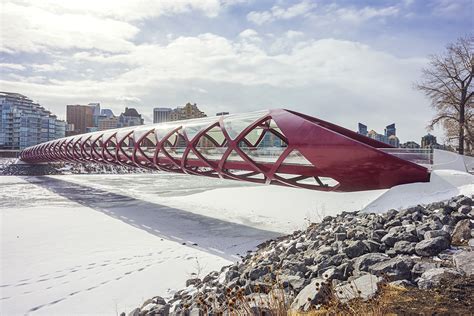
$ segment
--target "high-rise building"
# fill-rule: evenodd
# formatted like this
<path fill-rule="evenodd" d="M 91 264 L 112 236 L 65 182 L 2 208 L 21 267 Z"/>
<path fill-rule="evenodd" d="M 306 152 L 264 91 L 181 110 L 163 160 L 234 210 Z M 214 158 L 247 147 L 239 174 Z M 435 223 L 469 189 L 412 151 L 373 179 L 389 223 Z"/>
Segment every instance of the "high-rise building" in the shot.
<path fill-rule="evenodd" d="M 55 134 L 54 139 L 65 137 L 67 123 L 65 121 L 56 119 L 55 122 Z"/>
<path fill-rule="evenodd" d="M 144 121 L 142 117 L 137 111 L 136 109 L 126 107 L 124 112 L 120 114 L 119 118 L 118 127 L 124 127 L 142 125 L 144 124 Z"/>
<path fill-rule="evenodd" d="M 57 119 L 52 113 L 22 94 L 6 92 L 0 92 L 0 149 L 14 150 L 18 150 L 44 142 L 65 136 L 65 122 Z"/>
<path fill-rule="evenodd" d="M 172 110 L 171 108 L 154 108 L 153 111 L 153 123 L 159 123 L 166 122 L 170 121 L 170 118 Z"/>
<path fill-rule="evenodd" d="M 102 109 L 100 115 L 109 118 L 115 117 L 115 116 L 112 110 L 110 109 Z"/>
<path fill-rule="evenodd" d="M 401 148 L 409 148 L 416 149 L 420 148 L 420 145 L 417 143 L 413 141 L 409 141 L 400 145 Z"/>
<path fill-rule="evenodd" d="M 394 147 L 400 147 L 400 143 L 398 137 L 394 135 L 392 135 L 388 137 L 388 144 L 389 144 Z"/>
<path fill-rule="evenodd" d="M 429 132 L 428 134 L 422 137 L 421 140 L 421 148 L 428 148 L 443 149 L 444 146 L 441 145 L 437 143 L 437 139 L 436 136 L 432 135 Z"/>
<path fill-rule="evenodd" d="M 98 126 L 98 130 L 104 130 L 117 128 L 119 123 L 119 119 L 118 118 L 114 116 L 110 117 L 105 116 L 101 116 L 99 119 Z"/>
<path fill-rule="evenodd" d="M 396 136 L 396 130 L 395 123 L 393 123 L 391 124 L 387 126 L 386 125 L 385 132 L 385 136 L 389 137 L 388 138 L 393 135 L 394 136 Z"/>
<path fill-rule="evenodd" d="M 395 147 L 399 147 L 400 145 L 399 139 L 396 135 L 396 130 L 395 123 L 388 125 L 385 129 L 384 134 L 378 134 L 376 131 L 372 130 L 368 131 L 368 130 L 367 126 L 361 123 L 358 123 L 358 134 L 360 134 L 371 138 L 384 143 L 389 144 Z"/>
<path fill-rule="evenodd" d="M 93 108 L 93 121 L 94 127 L 97 127 L 98 125 L 99 115 L 100 117 L 101 113 L 100 103 L 96 102 L 98 103 L 90 103 L 87 105 Z"/>
<path fill-rule="evenodd" d="M 375 131 L 374 130 L 370 130 L 367 134 L 368 137 L 374 139 L 378 141 L 383 142 L 388 144 L 388 139 L 385 135 L 381 134 L 379 134 Z"/>
<path fill-rule="evenodd" d="M 200 118 L 208 116 L 204 113 L 205 112 L 200 111 L 196 104 L 187 103 L 184 107 L 176 107 L 178 108 L 172 110 L 170 114 L 170 121 L 187 120 L 185 119 Z"/>
<path fill-rule="evenodd" d="M 80 134 L 88 132 L 88 128 L 95 127 L 94 120 L 94 112 L 95 108 L 88 105 L 67 105 L 67 120 L 68 124 L 73 124 L 75 129 L 71 132 L 68 132 L 68 136 L 73 135 Z"/>
<path fill-rule="evenodd" d="M 367 136 L 368 132 L 367 126 L 361 123 L 358 123 L 358 133 L 362 135 Z"/>
<path fill-rule="evenodd" d="M 159 123 L 171 121 L 175 121 L 182 120 L 206 117 L 207 115 L 198 108 L 196 104 L 187 103 L 185 106 L 172 109 L 170 108 L 154 108 L 153 113 L 153 123 Z M 221 112 L 221 115 L 225 115 L 229 112 Z M 220 113 L 216 114 L 219 115 Z"/>

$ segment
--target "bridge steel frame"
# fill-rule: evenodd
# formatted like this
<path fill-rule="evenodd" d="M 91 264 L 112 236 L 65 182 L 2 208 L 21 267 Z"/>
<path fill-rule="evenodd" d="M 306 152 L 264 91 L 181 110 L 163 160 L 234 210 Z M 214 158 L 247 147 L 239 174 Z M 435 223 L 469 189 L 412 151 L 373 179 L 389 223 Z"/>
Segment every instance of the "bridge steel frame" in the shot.
<path fill-rule="evenodd" d="M 284 109 L 276 109 L 257 112 L 138 126 L 89 133 L 67 137 L 32 146 L 22 151 L 20 159 L 27 163 L 69 162 L 110 164 L 219 178 L 230 179 L 326 191 L 354 191 L 384 189 L 403 184 L 429 181 L 430 173 L 426 168 L 378 149 L 392 147 L 339 126 L 307 115 Z M 269 140 L 281 143 L 280 148 L 264 148 L 261 143 Z"/>

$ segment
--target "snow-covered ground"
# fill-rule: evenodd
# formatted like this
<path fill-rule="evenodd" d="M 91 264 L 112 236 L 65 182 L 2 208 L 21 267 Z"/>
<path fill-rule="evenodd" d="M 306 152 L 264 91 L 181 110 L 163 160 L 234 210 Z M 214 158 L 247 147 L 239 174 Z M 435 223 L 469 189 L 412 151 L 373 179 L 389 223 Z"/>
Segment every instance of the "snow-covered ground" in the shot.
<path fill-rule="evenodd" d="M 295 230 L 303 228 L 310 221 L 317 221 L 328 215 L 334 215 L 344 211 L 354 211 L 362 208 L 385 192 L 386 190 L 344 193 L 326 192 L 276 186 L 256 185 L 243 182 L 228 180 L 218 180 L 211 178 L 174 174 L 162 173 L 164 174 L 115 176 L 93 175 L 53 176 L 49 178 L 60 180 L 62 179 L 85 187 L 98 189 L 132 197 L 138 201 L 145 201 L 178 209 L 194 214 L 199 214 L 226 221 L 262 229 L 284 233 L 291 233 Z"/>
<path fill-rule="evenodd" d="M 173 289 L 182 288 L 193 273 L 203 275 L 210 271 L 219 269 L 264 240 L 304 227 L 310 221 L 319 221 L 323 216 L 366 208 L 379 211 L 447 198 L 460 193 L 474 194 L 474 176 L 456 172 L 436 171 L 431 184 L 415 184 L 384 190 L 349 193 L 329 193 L 272 186 L 255 185 L 232 181 L 171 174 L 103 175 L 79 175 L 36 177 L 0 177 L 0 315 L 46 315 L 61 314 L 114 315 L 123 311 L 129 311 L 154 295 L 168 296 L 173 294 Z"/>

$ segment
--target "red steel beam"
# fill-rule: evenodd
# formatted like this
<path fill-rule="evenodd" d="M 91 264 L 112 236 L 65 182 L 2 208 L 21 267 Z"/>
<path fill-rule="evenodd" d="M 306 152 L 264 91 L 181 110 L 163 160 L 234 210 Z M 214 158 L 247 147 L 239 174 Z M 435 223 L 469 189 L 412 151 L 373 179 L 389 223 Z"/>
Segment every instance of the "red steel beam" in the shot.
<path fill-rule="evenodd" d="M 28 163 L 66 162 L 114 164 L 148 169 L 230 179 L 327 191 L 354 191 L 390 188 L 397 185 L 416 182 L 428 182 L 430 175 L 425 167 L 384 152 L 378 148 L 391 148 L 389 144 L 382 143 L 326 121 L 289 110 L 277 109 L 244 114 L 171 122 L 96 132 L 62 138 L 27 148 L 20 155 L 21 160 Z M 269 141 L 276 141 L 273 146 L 267 146 Z"/>

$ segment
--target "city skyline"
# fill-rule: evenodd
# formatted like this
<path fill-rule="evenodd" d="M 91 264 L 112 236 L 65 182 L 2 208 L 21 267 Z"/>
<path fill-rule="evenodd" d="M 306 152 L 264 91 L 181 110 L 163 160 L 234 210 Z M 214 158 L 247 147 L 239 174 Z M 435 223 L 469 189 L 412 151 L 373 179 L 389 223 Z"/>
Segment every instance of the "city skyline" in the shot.
<path fill-rule="evenodd" d="M 101 102 L 93 101 L 95 102 L 86 102 L 86 104 L 80 104 L 76 103 L 65 105 L 64 108 L 75 107 L 90 108 L 90 122 L 86 123 L 87 119 L 82 123 L 84 129 L 88 128 L 84 133 L 95 131 L 99 126 L 99 130 L 112 129 L 127 126 L 120 123 L 119 119 L 124 113 L 116 116 L 113 109 L 119 109 L 119 107 L 104 106 Z M 149 117 L 148 113 L 135 113 L 140 116 L 141 125 L 156 124 L 162 122 L 182 120 L 208 116 L 205 112 L 196 107 L 197 103 L 186 102 L 184 105 L 169 105 L 174 108 L 166 107 L 156 107 L 151 109 L 151 115 L 152 121 L 147 121 L 142 118 Z M 393 123 L 388 125 L 384 125 L 384 134 L 380 134 L 376 132 L 380 128 L 372 128 L 368 129 L 368 126 L 359 122 L 357 127 L 353 121 L 353 125 L 343 127 L 357 132 L 362 135 L 393 145 L 391 146 L 399 147 L 405 143 L 413 142 L 418 143 L 418 139 L 431 135 L 436 138 L 443 139 L 442 135 L 434 133 L 427 132 L 412 139 L 399 139 L 396 130 L 395 125 L 399 123 Z M 155 110 L 166 110 L 171 112 L 175 112 L 174 117 L 170 119 L 169 114 L 167 120 L 155 122 Z M 103 122 L 107 128 L 100 128 L 100 121 L 96 121 L 99 117 L 110 118 L 111 115 L 116 120 L 115 124 L 110 125 L 110 122 Z M 391 133 L 398 138 L 395 144 L 381 138 L 388 137 L 386 129 L 392 129 Z M 67 119 L 67 114 L 64 119 L 55 113 L 51 113 L 56 117 L 69 125 L 74 126 L 71 119 Z M 185 114 L 185 113 L 180 114 L 176 113 L 177 110 L 182 111 L 188 106 L 193 108 L 192 113 Z M 216 116 L 229 114 L 228 111 L 215 113 Z M 22 95 L 17 92 L 4 92 L 6 93 Z M 121 107 L 127 112 L 129 108 L 126 106 Z M 68 135 L 74 135 L 78 133 L 73 131 Z M 137 112 L 135 108 L 130 107 L 130 110 Z M 361 128 L 365 128 L 365 132 L 361 132 Z M 42 103 L 32 100 L 35 103 L 40 104 Z M 137 122 L 131 125 L 140 125 Z M 95 114 L 98 107 L 99 113 Z M 369 135 L 371 131 L 375 135 Z M 122 110 L 117 110 L 118 114 Z M 232 113 L 236 115 L 241 113 Z M 194 111 L 197 111 L 195 115 Z"/>
<path fill-rule="evenodd" d="M 49 107 L 60 116 L 64 116 L 63 106 L 74 101 L 82 104 L 92 99 L 99 99 L 103 104 L 136 107 L 141 113 L 147 113 L 146 121 L 151 123 L 151 108 L 186 103 L 189 99 L 203 105 L 202 110 L 208 113 L 227 111 L 238 113 L 270 108 L 286 108 L 310 114 L 350 127 L 353 121 L 363 121 L 379 131 L 384 127 L 378 123 L 388 119 L 399 122 L 400 138 L 409 139 L 425 133 L 425 128 L 433 114 L 427 99 L 413 88 L 413 82 L 418 80 L 430 54 L 443 52 L 445 46 L 472 28 L 472 1 L 357 1 L 247 1 L 243 0 L 165 1 L 146 6 L 134 1 L 95 2 L 85 1 L 74 4 L 51 0 L 41 2 L 9 0 L 4 2 L 2 16 L 5 22 L 0 57 L 2 76 L 0 83 L 2 90 L 20 92 Z M 193 28 L 186 27 L 191 20 Z"/>

